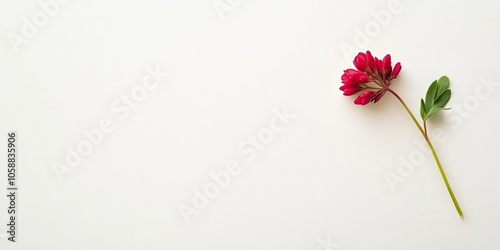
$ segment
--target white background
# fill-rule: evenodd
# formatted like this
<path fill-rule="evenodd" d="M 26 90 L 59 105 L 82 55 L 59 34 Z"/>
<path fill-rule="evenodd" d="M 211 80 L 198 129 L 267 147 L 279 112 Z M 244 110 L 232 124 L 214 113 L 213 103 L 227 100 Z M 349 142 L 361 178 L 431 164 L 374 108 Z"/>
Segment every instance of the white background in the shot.
<path fill-rule="evenodd" d="M 6 240 L 7 200 L 4 194 L 0 199 L 1 239 L 0 249 L 187 249 L 291 250 L 322 249 L 498 249 L 500 243 L 499 132 L 500 119 L 499 63 L 500 53 L 499 4 L 495 1 L 400 1 L 394 3 L 398 10 L 387 12 L 389 1 L 254 1 L 71 1 L 59 6 L 26 42 L 14 45 L 8 37 L 23 36 L 24 17 L 33 24 L 33 16 L 44 22 L 44 10 L 37 1 L 0 1 L 0 124 L 1 152 L 6 152 L 7 130 L 19 131 L 19 186 L 17 244 Z M 437 116 L 429 124 L 430 132 L 442 128 L 444 138 L 435 145 L 465 215 L 464 221 L 458 217 L 434 161 L 416 142 L 423 139 L 402 107 L 393 96 L 387 95 L 377 104 L 357 106 L 339 91 L 341 71 L 351 67 L 354 54 L 368 49 L 380 58 L 388 53 L 404 67 L 392 86 L 418 115 L 419 101 L 432 81 L 443 75 L 450 76 L 453 95 L 449 105 L 452 109 Z M 193 207 L 194 192 L 213 182 L 209 173 L 222 171 L 231 160 L 240 163 L 241 173 L 231 177 L 231 182 L 187 223 L 178 208 L 182 204 Z M 68 150 L 86 139 L 82 131 L 96 129 L 102 119 L 112 120 L 114 128 L 71 172 L 64 173 L 60 182 L 53 167 L 56 161 L 64 165 Z M 140 85 L 148 69 L 158 67 L 169 75 L 123 119 L 110 109 L 114 102 Z M 251 159 L 237 150 L 241 143 L 267 129 L 275 114 L 274 109 L 285 110 L 295 118 Z M 2 165 L 0 187 L 6 187 L 6 153 L 0 153 Z M 389 172 L 405 181 L 390 185 L 386 178 Z M 390 13 L 382 24 L 372 13 Z M 347 57 L 342 48 L 348 45 L 358 47 Z M 411 168 L 401 169 L 402 159 L 414 162 Z M 219 13 L 213 3 L 229 10 Z"/>

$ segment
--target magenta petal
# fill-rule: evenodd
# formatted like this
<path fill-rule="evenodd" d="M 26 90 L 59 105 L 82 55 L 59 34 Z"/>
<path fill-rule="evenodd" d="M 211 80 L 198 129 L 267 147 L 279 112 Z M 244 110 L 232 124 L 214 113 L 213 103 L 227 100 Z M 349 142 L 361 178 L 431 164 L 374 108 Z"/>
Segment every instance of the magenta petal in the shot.
<path fill-rule="evenodd" d="M 366 51 L 366 59 L 368 67 L 372 69 L 376 67 L 375 66 L 374 58 L 371 53 L 370 51 Z"/>
<path fill-rule="evenodd" d="M 357 69 L 364 72 L 365 71 L 367 66 L 366 59 L 366 55 L 363 53 L 358 53 L 358 54 L 355 58 L 353 62 L 353 63 Z"/>
<path fill-rule="evenodd" d="M 382 62 L 383 60 L 383 66 L 384 72 L 390 72 L 392 70 L 391 63 L 391 57 L 388 53 L 383 59 Z"/>
<path fill-rule="evenodd" d="M 400 72 L 402 68 L 401 64 L 398 61 L 394 67 L 393 71 L 392 72 L 392 77 L 393 79 L 397 77 Z"/>

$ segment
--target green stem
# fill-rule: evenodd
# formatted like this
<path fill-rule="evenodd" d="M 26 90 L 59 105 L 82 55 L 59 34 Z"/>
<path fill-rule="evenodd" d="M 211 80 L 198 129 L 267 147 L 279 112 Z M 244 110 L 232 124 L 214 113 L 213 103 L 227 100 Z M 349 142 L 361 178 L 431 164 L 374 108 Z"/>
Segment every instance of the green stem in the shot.
<path fill-rule="evenodd" d="M 424 130 L 426 136 L 428 137 L 427 130 L 426 120 L 427 119 L 423 120 Z"/>
<path fill-rule="evenodd" d="M 392 94 L 399 100 L 406 110 L 423 136 L 425 139 L 431 150 L 438 167 L 444 182 L 451 198 L 460 217 L 463 218 L 463 214 L 461 209 L 449 183 L 443 168 L 435 150 L 428 136 L 427 137 L 426 129 L 424 130 L 418 122 L 413 114 L 406 104 L 399 95 L 395 93 L 392 89 L 387 88 L 387 92 L 388 91 Z"/>

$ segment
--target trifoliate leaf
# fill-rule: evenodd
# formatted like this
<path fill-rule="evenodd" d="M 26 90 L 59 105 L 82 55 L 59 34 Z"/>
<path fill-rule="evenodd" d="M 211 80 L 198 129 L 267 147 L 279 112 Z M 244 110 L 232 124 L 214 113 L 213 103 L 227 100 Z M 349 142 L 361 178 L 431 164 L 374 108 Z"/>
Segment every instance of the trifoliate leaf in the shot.
<path fill-rule="evenodd" d="M 425 102 L 421 99 L 420 113 L 423 120 L 427 119 L 434 114 L 443 109 L 444 109 L 451 97 L 451 91 L 449 88 L 450 84 L 450 80 L 447 76 L 443 76 L 436 80 L 430 85 L 428 90 L 426 94 Z"/>

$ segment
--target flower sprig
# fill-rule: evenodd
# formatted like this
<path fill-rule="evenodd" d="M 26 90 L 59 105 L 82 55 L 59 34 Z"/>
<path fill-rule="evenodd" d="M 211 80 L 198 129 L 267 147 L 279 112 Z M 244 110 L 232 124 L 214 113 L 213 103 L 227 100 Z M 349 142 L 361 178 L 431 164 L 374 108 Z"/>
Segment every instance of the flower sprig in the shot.
<path fill-rule="evenodd" d="M 376 103 L 383 97 L 386 92 L 391 93 L 403 106 L 411 118 L 426 141 L 432 153 L 449 194 L 453 202 L 459 216 L 463 218 L 463 213 L 454 194 L 435 149 L 427 133 L 427 120 L 439 111 L 449 109 L 445 107 L 451 97 L 450 82 L 448 76 L 443 76 L 432 82 L 427 91 L 425 99 L 420 99 L 420 113 L 422 120 L 423 128 L 401 97 L 393 90 L 390 87 L 392 80 L 396 79 L 402 68 L 398 61 L 392 68 L 391 57 L 388 53 L 383 59 L 378 59 L 368 51 L 365 53 L 359 53 L 355 58 L 353 62 L 356 69 L 346 69 L 341 77 L 342 83 L 340 89 L 345 96 L 351 96 L 361 92 L 353 102 L 358 105 L 366 105 L 371 102 Z"/>

